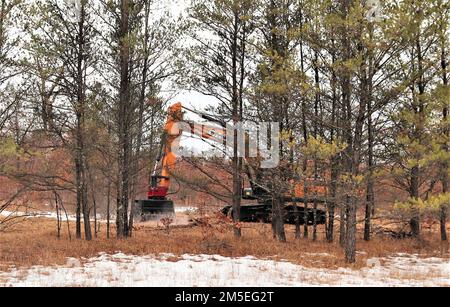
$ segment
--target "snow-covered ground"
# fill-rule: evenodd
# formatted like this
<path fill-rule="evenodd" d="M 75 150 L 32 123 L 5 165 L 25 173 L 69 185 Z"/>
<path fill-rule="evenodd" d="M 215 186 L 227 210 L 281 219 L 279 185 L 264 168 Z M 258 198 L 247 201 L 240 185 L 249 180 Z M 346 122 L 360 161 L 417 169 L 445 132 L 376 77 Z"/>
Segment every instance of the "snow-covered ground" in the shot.
<path fill-rule="evenodd" d="M 147 256 L 142 257 L 126 255 L 120 253 L 113 255 L 102 254 L 95 258 L 82 261 L 70 258 L 65 266 L 55 267 L 33 267 L 29 269 L 14 269 L 9 272 L 0 272 L 0 286 L 161 286 L 165 287 L 186 286 L 216 286 L 235 287 L 258 286 L 266 287 L 275 286 L 450 286 L 450 264 L 449 260 L 434 258 L 422 259 L 414 255 L 397 255 L 393 257 L 381 259 L 369 259 L 367 267 L 360 270 L 354 270 L 343 268 L 334 270 L 315 268 L 308 268 L 287 262 L 280 262 L 269 260 L 259 260 L 253 257 L 237 258 L 228 258 L 220 256 L 194 255 L 185 255 L 177 259 L 171 255 Z"/>
<path fill-rule="evenodd" d="M 178 213 L 195 213 L 199 210 L 198 209 L 197 207 L 179 206 L 175 206 L 175 212 Z"/>
<path fill-rule="evenodd" d="M 57 215 L 56 212 L 32 211 L 28 212 L 14 211 L 15 212 L 7 211 L 2 211 L 1 213 L 0 211 L 0 216 L 6 217 L 9 218 L 13 217 L 16 218 L 23 218 L 27 219 L 32 218 L 42 218 L 57 219 Z M 68 215 L 69 222 L 70 221 L 75 221 L 76 217 L 73 215 Z M 61 219 L 65 221 L 66 217 L 64 213 L 62 213 L 61 218 Z M 99 214 L 97 218 L 100 218 Z"/>
<path fill-rule="evenodd" d="M 29 219 L 30 218 L 42 218 L 57 219 L 57 215 L 56 212 L 33 211 L 27 212 L 17 211 L 13 211 L 15 212 L 3 210 L 5 211 L 0 212 L 0 216 L 9 218 L 13 217 L 17 218 L 18 217 Z M 175 206 L 175 212 L 178 214 L 184 214 L 195 213 L 198 209 L 195 207 Z M 76 221 L 76 215 L 68 215 L 68 221 Z M 101 222 L 106 222 L 101 215 L 97 214 L 97 219 Z M 61 218 L 64 221 L 66 221 L 66 217 L 64 213 L 62 213 Z M 112 213 L 111 218 L 112 219 L 116 218 Z"/>

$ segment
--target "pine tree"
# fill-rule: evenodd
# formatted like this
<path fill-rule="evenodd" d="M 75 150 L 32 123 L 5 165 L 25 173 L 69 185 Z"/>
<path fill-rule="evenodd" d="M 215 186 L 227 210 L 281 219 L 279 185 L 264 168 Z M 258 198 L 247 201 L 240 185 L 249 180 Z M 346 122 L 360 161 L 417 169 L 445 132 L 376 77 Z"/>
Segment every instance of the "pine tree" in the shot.
<path fill-rule="evenodd" d="M 115 185 L 117 204 L 116 221 L 118 238 L 126 238 L 132 235 L 133 217 L 129 210 L 136 193 L 136 184 L 143 168 L 148 171 L 147 167 L 141 167 L 140 162 L 147 136 L 153 148 L 148 149 L 154 153 L 156 145 L 159 140 L 159 136 L 165 103 L 165 97 L 162 97 L 163 85 L 170 84 L 175 73 L 180 74 L 182 69 L 177 66 L 178 42 L 185 30 L 185 23 L 180 20 L 175 20 L 164 6 L 164 1 L 155 1 L 151 0 L 139 1 L 134 0 L 108 1 L 101 0 L 97 11 L 102 18 L 103 35 L 99 43 L 101 47 L 100 67 L 98 71 L 103 83 L 103 98 L 106 102 L 105 116 L 103 116 L 103 125 L 112 134 L 111 138 L 115 143 L 110 154 L 116 157 Z M 157 15 L 156 7 L 162 7 L 161 15 Z"/>
<path fill-rule="evenodd" d="M 28 16 L 25 23 L 31 37 L 28 49 L 30 56 L 24 64 L 33 75 L 27 82 L 31 82 L 30 86 L 37 86 L 39 105 L 38 112 L 41 116 L 44 132 L 58 136 L 64 147 L 72 154 L 75 172 L 75 188 L 77 196 L 77 238 L 81 238 L 81 216 L 83 217 L 84 231 L 86 240 L 92 240 L 92 235 L 90 221 L 90 206 L 88 198 L 88 151 L 86 121 L 86 114 L 89 108 L 89 99 L 87 71 L 92 70 L 94 66 L 94 54 L 93 43 L 94 37 L 92 21 L 92 9 L 88 0 L 82 0 L 79 7 L 72 7 L 68 5 L 63 5 L 58 1 L 37 1 L 32 5 L 28 7 Z M 69 139 L 66 133 L 70 134 Z"/>
<path fill-rule="evenodd" d="M 432 193 L 437 181 L 434 170 L 437 155 L 442 157 L 444 146 L 437 146 L 436 133 L 442 134 L 442 130 L 436 130 L 435 124 L 436 112 L 436 100 L 438 96 L 436 90 L 436 78 L 440 70 L 436 64 L 440 62 L 437 57 L 433 61 L 433 51 L 439 43 L 439 23 L 431 22 L 440 11 L 439 1 L 429 1 L 425 3 L 410 2 L 406 1 L 400 8 L 400 20 L 408 25 L 403 33 L 403 37 L 408 44 L 407 48 L 408 52 L 398 59 L 403 67 L 403 82 L 408 90 L 404 93 L 401 106 L 393 119 L 396 123 L 396 148 L 394 173 L 398 184 L 408 191 L 410 198 L 407 204 L 403 203 L 401 207 L 407 207 L 411 217 L 410 222 L 411 233 L 415 238 L 420 238 L 421 232 L 421 216 Z M 408 63 L 402 62 L 408 55 Z M 442 103 L 439 107 L 442 115 Z"/>
<path fill-rule="evenodd" d="M 225 122 L 231 121 L 234 126 L 242 122 L 244 110 L 245 96 L 245 89 L 248 77 L 248 56 L 250 36 L 253 31 L 251 20 L 255 2 L 250 0 L 216 0 L 212 1 L 194 0 L 189 11 L 193 23 L 192 27 L 195 32 L 191 35 L 195 43 L 189 50 L 188 59 L 192 66 L 188 81 L 195 90 L 207 96 L 215 98 L 219 103 L 219 107 L 215 110 Z M 238 130 L 234 132 L 234 146 L 232 156 L 233 194 L 232 198 L 233 218 L 235 222 L 239 222 L 241 202 L 243 161 L 238 152 Z M 241 231 L 238 227 L 234 231 L 236 237 L 241 237 Z"/>
<path fill-rule="evenodd" d="M 252 92 L 250 103 L 254 120 L 261 122 L 273 122 L 279 124 L 280 132 L 279 144 L 281 165 L 263 172 L 259 175 L 261 184 L 271 191 L 273 228 L 274 235 L 280 242 L 286 242 L 286 236 L 284 226 L 285 214 L 284 210 L 285 202 L 284 198 L 295 190 L 295 186 L 291 184 L 294 179 L 300 179 L 301 171 L 298 166 L 300 161 L 298 153 L 298 148 L 300 144 L 297 140 L 300 132 L 305 123 L 301 115 L 305 107 L 303 96 L 308 93 L 306 76 L 302 70 L 302 65 L 296 65 L 297 54 L 301 45 L 300 36 L 304 19 L 302 11 L 304 9 L 299 1 L 261 1 L 256 25 L 257 31 L 256 65 L 257 69 L 251 78 Z M 300 237 L 299 219 L 297 219 L 296 238 Z M 294 207 L 297 211 L 297 203 Z"/>

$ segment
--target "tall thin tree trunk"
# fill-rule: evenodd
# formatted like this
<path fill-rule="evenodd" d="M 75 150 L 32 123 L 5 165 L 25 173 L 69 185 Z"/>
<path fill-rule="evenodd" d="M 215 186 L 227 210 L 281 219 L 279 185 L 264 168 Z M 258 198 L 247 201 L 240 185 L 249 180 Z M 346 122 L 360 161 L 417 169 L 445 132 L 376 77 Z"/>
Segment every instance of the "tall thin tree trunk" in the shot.
<path fill-rule="evenodd" d="M 321 102 L 320 83 L 320 73 L 318 63 L 319 59 L 319 55 L 317 49 L 314 53 L 314 61 L 313 61 L 315 80 L 315 93 L 314 112 L 315 116 L 314 125 L 314 137 L 317 139 L 319 135 L 319 125 L 322 125 L 319 114 L 319 107 Z M 317 211 L 318 207 L 316 198 L 318 197 L 314 192 L 313 213 L 313 219 L 314 217 L 313 226 L 313 241 L 317 241 Z M 313 185 L 316 189 L 316 182 L 319 178 L 318 169 L 318 163 L 317 159 L 314 159 L 314 181 Z"/>
<path fill-rule="evenodd" d="M 106 207 L 107 213 L 106 211 L 107 217 L 107 239 L 110 239 L 110 233 L 111 235 L 110 228 L 111 214 L 110 210 L 111 204 L 111 183 L 110 178 L 108 178 L 107 197 L 107 209 Z"/>
<path fill-rule="evenodd" d="M 84 31 L 85 15 L 85 4 L 83 1 L 81 4 L 80 20 L 78 24 L 78 28 L 77 43 L 78 47 L 77 62 L 77 139 L 77 157 L 79 164 L 79 177 L 76 178 L 80 180 L 77 184 L 77 188 L 80 189 L 81 203 L 85 235 L 85 239 L 88 241 L 92 240 L 92 234 L 90 220 L 90 211 L 88 199 L 88 193 L 87 162 L 85 138 L 85 120 L 86 104 L 85 85 L 84 70 L 83 65 L 85 56 L 84 52 L 85 46 L 85 35 Z"/>
<path fill-rule="evenodd" d="M 371 230 L 372 214 L 374 210 L 375 205 L 374 182 L 374 177 L 373 179 L 374 171 L 374 137 L 373 132 L 372 109 L 371 93 L 368 99 L 368 162 L 369 173 L 368 177 L 366 196 L 365 220 L 364 235 L 364 241 L 370 241 L 371 237 Z"/>
<path fill-rule="evenodd" d="M 410 221 L 410 226 L 412 234 L 415 238 L 419 238 L 421 233 L 420 224 L 420 213 L 418 208 L 412 208 L 412 217 Z M 410 196 L 414 199 L 419 199 L 419 178 L 420 170 L 419 166 L 417 166 L 412 169 L 411 174 L 411 194 Z"/>
<path fill-rule="evenodd" d="M 372 214 L 375 200 L 374 197 L 374 185 L 373 180 L 369 177 L 367 184 L 367 189 L 365 215 L 364 239 L 366 241 L 370 241 L 371 239 Z M 371 176 L 373 175 L 368 175 Z"/>
<path fill-rule="evenodd" d="M 97 206 L 96 197 L 94 193 L 92 196 L 93 201 L 93 205 L 94 221 L 94 226 L 95 238 L 97 238 L 100 230 L 98 221 L 97 212 Z"/>
<path fill-rule="evenodd" d="M 318 235 L 317 230 L 318 232 L 317 225 L 317 215 L 318 205 L 316 200 L 314 200 L 313 207 L 313 219 L 314 217 L 313 226 L 313 241 L 317 241 L 318 237 Z"/>
<path fill-rule="evenodd" d="M 442 78 L 444 87 L 448 94 L 448 86 L 447 65 L 448 67 L 446 49 L 447 47 L 445 43 L 447 38 L 444 38 L 441 55 Z M 449 205 L 448 203 L 443 205 L 440 210 L 440 224 L 441 240 L 444 242 L 448 241 L 447 229 L 446 225 L 447 221 L 447 213 Z M 443 115 L 444 131 L 443 136 L 444 134 L 443 150 L 447 153 L 449 149 L 448 146 L 448 142 L 450 138 L 450 130 L 448 126 L 448 104 L 446 104 L 443 109 Z M 448 172 L 449 166 L 447 161 L 443 163 L 442 172 L 442 183 L 443 193 L 445 194 L 449 192 L 449 177 Z"/>
<path fill-rule="evenodd" d="M 337 196 L 337 192 L 338 170 L 338 157 L 333 157 L 331 164 L 331 175 L 330 192 L 330 196 L 331 200 L 328 205 L 329 215 L 328 219 L 327 234 L 327 241 L 330 243 L 334 242 L 335 215 L 337 206 L 336 198 Z M 342 233 L 342 227 L 341 230 Z M 341 224 L 342 226 L 342 221 Z"/>
<path fill-rule="evenodd" d="M 301 237 L 301 226 L 300 228 L 301 222 L 301 218 L 299 210 L 298 204 L 296 201 L 294 204 L 295 223 L 295 239 L 300 239 Z"/>
<path fill-rule="evenodd" d="M 309 201 L 305 200 L 304 207 L 304 217 L 303 215 L 304 220 L 304 224 L 303 235 L 305 239 L 309 238 L 309 224 L 308 226 L 309 220 L 309 211 L 308 202 Z"/>
<path fill-rule="evenodd" d="M 59 206 L 58 197 L 58 196 L 55 190 L 54 193 L 54 199 L 56 212 L 57 218 L 57 238 L 60 239 L 61 237 L 61 229 L 62 225 L 61 216 L 61 210 Z"/>
<path fill-rule="evenodd" d="M 267 205 L 270 205 L 272 209 L 271 214 L 271 220 L 272 236 L 274 240 L 277 239 L 277 228 L 278 220 L 277 222 L 278 217 L 277 214 L 274 209 L 274 203 L 273 199 L 269 202 L 267 202 Z"/>
<path fill-rule="evenodd" d="M 4 46 L 6 42 L 5 39 L 5 31 L 4 27 L 6 15 L 6 0 L 2 0 L 1 2 L 0 11 L 0 52 L 3 52 Z"/>
<path fill-rule="evenodd" d="M 347 229 L 346 228 L 347 212 L 346 205 L 341 205 L 340 208 L 340 232 L 339 243 L 341 247 L 344 247 L 345 246 L 346 238 L 347 234 L 346 236 Z"/>
<path fill-rule="evenodd" d="M 82 174 L 82 205 L 83 221 L 85 234 L 85 238 L 88 242 L 92 240 L 92 234 L 90 220 L 90 210 L 88 198 L 87 182 L 86 173 L 86 169 Z M 86 159 L 84 155 L 83 154 L 82 160 Z"/>
<path fill-rule="evenodd" d="M 366 199 L 365 217 L 364 238 L 365 241 L 370 241 L 371 237 L 372 216 L 374 212 L 375 203 L 374 182 L 374 170 L 375 166 L 374 153 L 374 145 L 373 121 L 372 117 L 373 109 L 372 111 L 373 83 L 373 62 L 371 53 L 370 51 L 369 60 L 369 74 L 366 85 L 367 91 L 366 100 L 367 98 L 367 109 L 368 117 L 367 121 L 368 135 L 368 166 L 369 172 L 367 184 Z"/>
<path fill-rule="evenodd" d="M 146 94 L 147 86 L 148 88 L 149 52 L 148 48 L 149 40 L 149 29 L 150 7 L 151 2 L 146 0 L 144 9 L 145 13 L 144 22 L 144 45 L 143 47 L 144 57 L 142 65 L 141 86 L 139 99 L 138 124 L 136 147 L 136 151 L 133 163 L 133 178 L 132 191 L 131 193 L 133 202 L 136 199 L 136 191 L 139 179 L 139 165 L 143 139 L 144 129 L 144 124 L 145 120 L 144 117 Z M 129 235 L 131 238 L 132 235 L 134 219 L 134 211 L 135 213 L 134 207 L 130 210 L 129 227 Z M 135 204 L 133 203 L 133 207 Z"/>
<path fill-rule="evenodd" d="M 81 184 L 81 175 L 79 159 L 75 157 L 75 162 L 76 182 L 76 212 L 76 236 L 77 240 L 82 238 L 81 227 L 81 214 L 82 200 L 80 182 Z"/>
<path fill-rule="evenodd" d="M 94 178 L 93 178 L 91 170 L 89 163 L 86 164 L 87 168 L 87 171 L 89 179 L 90 192 L 93 205 L 92 210 L 93 208 L 94 220 L 94 235 L 96 239 L 98 237 L 99 229 L 99 225 L 97 215 L 97 207 L 96 194 Z"/>
<path fill-rule="evenodd" d="M 272 198 L 273 203 L 273 207 L 276 212 L 275 213 L 277 218 L 275 223 L 276 233 L 279 242 L 286 242 L 286 237 L 284 225 L 284 212 L 283 205 L 282 196 L 278 195 L 277 195 Z"/>
<path fill-rule="evenodd" d="M 357 209 L 356 200 L 354 197 L 351 197 L 348 206 L 348 212 L 346 222 L 347 222 L 346 231 L 345 253 L 346 259 L 348 263 L 356 263 L 356 233 L 357 231 L 356 226 L 357 222 L 356 218 L 357 212 L 356 214 Z"/>
<path fill-rule="evenodd" d="M 236 9 L 234 19 L 234 26 L 232 50 L 232 88 L 233 86 L 232 100 L 233 124 L 237 127 L 241 120 L 240 116 L 241 112 L 239 109 L 240 107 L 240 98 L 238 76 L 238 45 L 239 27 L 240 19 L 237 7 Z M 242 179 L 241 181 L 242 165 L 239 155 L 239 144 L 238 140 L 239 132 L 235 128 L 234 133 L 233 160 L 232 158 L 233 172 L 233 195 L 232 199 L 233 213 L 233 219 L 235 223 L 239 223 L 240 219 L 242 192 Z M 234 236 L 240 238 L 242 234 L 240 227 L 234 227 Z"/>
<path fill-rule="evenodd" d="M 335 204 L 332 200 L 332 202 L 327 203 L 328 212 L 328 216 L 326 228 L 326 238 L 327 242 L 332 243 L 334 240 L 334 233 L 335 213 Z"/>
<path fill-rule="evenodd" d="M 337 157 L 333 157 L 331 163 L 331 171 L 330 194 L 331 200 L 328 204 L 328 221 L 326 238 L 329 243 L 332 243 L 334 240 L 334 228 L 335 218 L 336 202 L 337 190 L 338 170 L 338 166 L 339 162 Z M 337 112 L 338 108 L 337 103 L 338 103 L 337 84 L 337 76 L 334 68 L 333 68 L 332 77 L 331 83 L 333 96 L 332 97 L 332 115 L 331 142 L 334 142 L 337 138 L 337 126 L 338 120 Z M 336 56 L 334 51 L 333 51 L 332 58 L 333 67 L 334 65 L 336 60 Z M 333 50 L 334 50 L 334 41 L 333 39 Z"/>
<path fill-rule="evenodd" d="M 120 180 L 119 184 L 117 206 L 117 238 L 127 238 L 129 234 L 128 229 L 128 214 L 130 187 L 131 150 L 132 150 L 130 123 L 131 118 L 130 83 L 130 63 L 131 51 L 129 37 L 129 26 L 130 0 L 121 0 L 120 17 L 119 41 L 120 67 L 120 83 L 118 125 L 119 123 L 119 151 L 118 160 Z"/>
<path fill-rule="evenodd" d="M 420 38 L 418 34 L 416 41 L 417 62 L 419 78 L 417 85 L 419 91 L 419 95 L 417 98 L 417 104 L 415 98 L 413 98 L 414 102 L 413 101 L 415 111 L 419 118 L 415 128 L 415 136 L 418 143 L 422 144 L 425 120 L 425 114 L 424 97 L 426 84 L 424 80 L 424 73 L 422 48 Z M 421 169 L 418 164 L 411 169 L 410 188 L 410 197 L 417 200 L 420 198 L 420 181 Z M 418 208 L 414 207 L 412 210 L 412 217 L 410 221 L 410 226 L 413 237 L 420 238 L 421 233 L 420 220 L 420 212 Z"/>

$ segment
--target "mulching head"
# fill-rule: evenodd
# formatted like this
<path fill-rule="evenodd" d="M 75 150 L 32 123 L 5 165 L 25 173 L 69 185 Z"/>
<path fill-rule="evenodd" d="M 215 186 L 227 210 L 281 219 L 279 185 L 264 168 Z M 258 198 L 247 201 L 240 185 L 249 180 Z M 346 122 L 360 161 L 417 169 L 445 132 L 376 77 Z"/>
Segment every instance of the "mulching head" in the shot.
<path fill-rule="evenodd" d="M 171 217 L 175 216 L 174 202 L 170 200 L 140 200 L 136 201 L 134 211 L 134 216 L 138 218 L 140 216 L 142 219 L 142 221 L 156 220 L 160 220 L 162 218 L 167 217 Z"/>

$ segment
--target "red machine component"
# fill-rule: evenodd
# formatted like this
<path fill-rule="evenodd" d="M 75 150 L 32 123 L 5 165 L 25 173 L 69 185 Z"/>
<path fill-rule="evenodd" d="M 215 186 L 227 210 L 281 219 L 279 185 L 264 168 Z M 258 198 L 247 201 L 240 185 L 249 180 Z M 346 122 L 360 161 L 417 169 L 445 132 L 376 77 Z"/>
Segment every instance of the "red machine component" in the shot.
<path fill-rule="evenodd" d="M 169 189 L 168 187 L 150 187 L 148 193 L 148 198 L 149 200 L 154 199 L 158 199 L 167 197 Z"/>

